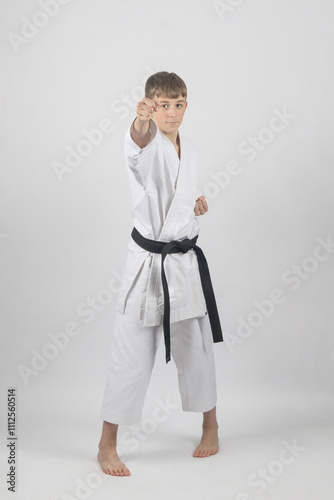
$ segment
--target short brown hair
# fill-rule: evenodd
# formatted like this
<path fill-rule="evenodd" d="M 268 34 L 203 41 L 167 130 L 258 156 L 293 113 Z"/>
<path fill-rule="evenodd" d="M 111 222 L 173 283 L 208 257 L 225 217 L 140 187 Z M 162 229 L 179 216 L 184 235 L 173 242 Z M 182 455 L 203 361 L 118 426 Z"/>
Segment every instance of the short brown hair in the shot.
<path fill-rule="evenodd" d="M 154 74 L 149 77 L 146 82 L 145 87 L 145 96 L 153 100 L 155 95 L 159 97 L 163 95 L 172 99 L 176 99 L 181 95 L 187 100 L 187 88 L 185 83 L 179 76 L 174 73 L 170 73 L 165 71 L 161 71 Z"/>

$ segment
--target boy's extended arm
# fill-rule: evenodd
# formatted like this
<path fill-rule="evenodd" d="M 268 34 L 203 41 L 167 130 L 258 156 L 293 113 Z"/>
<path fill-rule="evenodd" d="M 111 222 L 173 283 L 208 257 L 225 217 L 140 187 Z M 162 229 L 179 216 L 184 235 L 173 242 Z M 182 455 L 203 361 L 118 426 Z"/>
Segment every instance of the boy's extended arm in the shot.
<path fill-rule="evenodd" d="M 145 147 L 148 143 L 150 138 L 149 125 L 149 121 L 145 122 L 141 121 L 139 121 L 137 116 L 134 122 L 131 131 L 131 136 L 133 140 L 141 149 Z"/>
<path fill-rule="evenodd" d="M 147 145 L 150 139 L 150 133 L 149 129 L 150 125 L 150 119 L 153 115 L 153 113 L 157 108 L 156 103 L 148 98 L 144 97 L 137 105 L 137 116 L 133 124 L 131 132 L 131 137 L 136 144 L 142 149 Z"/>

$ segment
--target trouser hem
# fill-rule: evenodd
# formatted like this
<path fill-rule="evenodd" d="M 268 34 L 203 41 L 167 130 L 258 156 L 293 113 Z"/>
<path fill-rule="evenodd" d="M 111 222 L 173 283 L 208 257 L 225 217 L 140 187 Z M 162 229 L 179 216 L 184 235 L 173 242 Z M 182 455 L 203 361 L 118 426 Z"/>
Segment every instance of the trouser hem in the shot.
<path fill-rule="evenodd" d="M 109 411 L 105 409 L 102 409 L 100 415 L 101 418 L 106 421 L 110 423 L 125 425 L 130 425 L 134 424 L 139 423 L 141 419 L 141 415 L 133 413 L 131 414 L 121 414 Z"/>
<path fill-rule="evenodd" d="M 185 400 L 182 400 L 182 409 L 183 411 L 192 412 L 206 412 L 211 410 L 216 406 L 217 400 L 212 401 L 211 403 L 207 404 L 200 403 L 192 404 Z"/>

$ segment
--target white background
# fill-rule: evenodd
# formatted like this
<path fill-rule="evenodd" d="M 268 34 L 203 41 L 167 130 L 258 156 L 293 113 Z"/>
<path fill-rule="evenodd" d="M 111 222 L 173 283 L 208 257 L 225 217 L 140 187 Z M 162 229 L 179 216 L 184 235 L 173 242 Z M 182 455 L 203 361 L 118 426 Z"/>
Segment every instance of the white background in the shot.
<path fill-rule="evenodd" d="M 72 0 L 42 16 L 42 3 L 50 11 L 52 2 L 1 0 L 1 219 L 0 224 L 1 306 L 1 488 L 6 492 L 6 391 L 9 386 L 17 387 L 18 445 L 18 499 L 60 499 L 64 493 L 74 496 L 75 480 L 92 472 L 101 428 L 100 411 L 113 328 L 118 277 L 124 265 L 125 251 L 131 229 L 130 197 L 123 154 L 123 137 L 133 118 L 148 75 L 163 70 L 176 72 L 188 85 L 188 106 L 180 132 L 195 143 L 201 154 L 200 190 L 208 196 L 209 212 L 201 220 L 200 244 L 208 258 L 226 341 L 215 346 L 219 398 L 217 407 L 222 444 L 220 453 L 205 464 L 185 454 L 188 474 L 175 470 L 178 484 L 169 481 L 175 459 L 184 453 L 184 433 L 195 443 L 200 434 L 201 415 L 183 414 L 180 408 L 139 447 L 140 453 L 129 458 L 134 475 L 121 488 L 117 478 L 108 478 L 88 498 L 99 499 L 116 492 L 119 498 L 163 498 L 157 478 L 168 482 L 166 494 L 181 498 L 203 498 L 206 491 L 211 498 L 235 499 L 244 490 L 252 498 L 329 499 L 324 489 L 330 480 L 329 461 L 320 445 L 327 446 L 334 409 L 333 285 L 334 271 L 334 249 L 314 253 L 320 241 L 334 241 L 333 198 L 333 3 L 329 0 L 227 1 L 219 9 L 211 0 L 143 1 Z M 279 455 L 283 440 L 297 438 L 300 429 L 315 422 L 326 431 L 318 441 L 307 444 L 308 431 L 304 434 L 305 456 L 269 484 L 263 497 L 247 484 L 247 476 Z M 166 365 L 161 343 L 143 414 L 150 417 L 157 397 L 180 403 L 174 363 Z M 67 148 L 77 148 L 86 130 L 97 129 L 102 119 L 109 119 L 112 130 L 73 167 L 60 174 L 59 163 L 65 165 Z M 19 370 L 31 369 L 36 350 L 41 356 L 53 334 L 61 332 L 73 321 L 80 332 L 39 369 L 23 377 Z M 272 306 L 269 317 L 257 314 L 258 322 L 245 339 L 238 334 L 238 325 L 257 309 L 254 302 L 268 300 L 279 289 L 284 302 Z M 280 132 L 267 130 L 278 111 L 290 115 Z M 213 180 L 225 175 L 230 161 L 238 162 L 239 171 L 222 185 Z M 89 297 L 98 299 L 100 310 L 83 316 Z M 261 433 L 274 432 L 265 442 L 263 456 L 255 456 Z M 257 136 L 260 146 L 249 159 L 245 144 Z M 300 265 L 303 273 L 295 290 L 291 280 L 297 269 Z M 245 436 L 254 436 L 254 451 L 245 458 L 250 448 Z M 210 479 L 203 490 L 196 482 L 206 474 Z M 33 32 L 27 21 L 44 24 Z M 155 483 L 147 471 L 156 466 Z M 174 436 L 175 447 L 164 454 Z M 160 463 L 146 461 L 150 457 L 159 457 Z M 114 288 L 107 297 L 108 282 Z M 124 460 L 131 455 L 124 447 Z"/>

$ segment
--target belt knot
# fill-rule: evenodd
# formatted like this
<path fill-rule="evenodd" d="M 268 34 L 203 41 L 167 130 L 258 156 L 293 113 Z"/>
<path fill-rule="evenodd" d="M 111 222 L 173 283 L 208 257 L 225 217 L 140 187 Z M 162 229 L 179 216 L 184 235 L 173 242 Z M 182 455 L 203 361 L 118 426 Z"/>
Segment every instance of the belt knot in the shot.
<path fill-rule="evenodd" d="M 192 249 L 193 244 L 190 239 L 187 238 L 179 241 L 178 240 L 178 245 L 181 250 L 183 253 L 187 253 L 190 249 L 191 247 Z"/>

